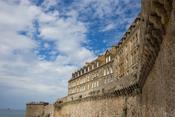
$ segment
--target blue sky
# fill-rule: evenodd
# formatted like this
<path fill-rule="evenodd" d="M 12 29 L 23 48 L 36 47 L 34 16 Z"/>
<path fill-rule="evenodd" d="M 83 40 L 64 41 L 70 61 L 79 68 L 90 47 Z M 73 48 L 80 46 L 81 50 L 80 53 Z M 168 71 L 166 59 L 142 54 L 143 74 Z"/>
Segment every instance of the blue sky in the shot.
<path fill-rule="evenodd" d="M 66 95 L 67 93 L 67 82 L 71 77 L 71 73 L 78 69 L 87 61 L 93 60 L 97 56 L 113 45 L 116 45 L 124 33 L 140 11 L 140 0 L 1 0 L 0 3 L 0 74 L 0 108 L 8 108 L 25 109 L 25 102 L 36 101 L 48 101 L 52 103 L 57 99 Z"/>

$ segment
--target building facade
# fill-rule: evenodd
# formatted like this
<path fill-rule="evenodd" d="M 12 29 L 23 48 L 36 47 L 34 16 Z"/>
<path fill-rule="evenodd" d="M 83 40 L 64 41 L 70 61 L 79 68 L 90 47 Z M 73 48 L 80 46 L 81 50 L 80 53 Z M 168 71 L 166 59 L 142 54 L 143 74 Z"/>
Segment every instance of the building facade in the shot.
<path fill-rule="evenodd" d="M 134 74 L 137 78 L 137 73 L 139 66 L 140 57 L 139 55 L 140 51 L 139 47 L 141 46 L 140 35 L 140 16 L 138 16 L 129 28 L 128 32 L 126 32 L 121 40 L 118 45 L 114 45 L 111 49 L 106 50 L 104 54 L 99 56 L 93 61 L 87 63 L 80 69 L 72 74 L 72 78 L 68 81 L 68 92 L 67 101 L 70 101 L 87 97 L 96 95 L 100 95 L 103 94 L 106 88 L 110 87 L 116 83 L 121 79 L 125 77 L 129 77 Z"/>

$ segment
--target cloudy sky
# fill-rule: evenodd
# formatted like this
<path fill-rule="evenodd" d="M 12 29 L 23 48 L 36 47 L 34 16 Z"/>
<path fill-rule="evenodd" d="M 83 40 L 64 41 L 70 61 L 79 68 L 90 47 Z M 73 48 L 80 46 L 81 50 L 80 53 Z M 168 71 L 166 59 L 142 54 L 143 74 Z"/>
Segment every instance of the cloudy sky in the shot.
<path fill-rule="evenodd" d="M 103 53 L 105 49 L 109 48 L 118 42 L 131 23 L 140 11 L 140 0 L 0 0 L 0 108 L 6 108 L 25 109 L 25 103 L 32 101 L 48 101 L 52 103 L 57 99 L 66 95 L 67 93 L 67 82 L 71 77 L 71 73 L 81 67 L 85 62 L 94 59 L 99 54 Z"/>

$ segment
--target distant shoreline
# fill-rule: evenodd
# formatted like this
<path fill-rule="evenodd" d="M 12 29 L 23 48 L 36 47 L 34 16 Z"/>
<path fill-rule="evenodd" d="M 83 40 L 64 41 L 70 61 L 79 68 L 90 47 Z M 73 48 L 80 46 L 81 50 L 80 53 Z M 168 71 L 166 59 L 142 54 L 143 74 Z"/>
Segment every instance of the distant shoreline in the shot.
<path fill-rule="evenodd" d="M 25 111 L 21 109 L 22 110 L 18 109 L 12 109 L 6 108 L 8 109 L 0 109 L 0 117 L 25 117 Z"/>
<path fill-rule="evenodd" d="M 6 108 L 0 108 L 0 111 L 24 111 L 26 110 L 18 109 Z"/>

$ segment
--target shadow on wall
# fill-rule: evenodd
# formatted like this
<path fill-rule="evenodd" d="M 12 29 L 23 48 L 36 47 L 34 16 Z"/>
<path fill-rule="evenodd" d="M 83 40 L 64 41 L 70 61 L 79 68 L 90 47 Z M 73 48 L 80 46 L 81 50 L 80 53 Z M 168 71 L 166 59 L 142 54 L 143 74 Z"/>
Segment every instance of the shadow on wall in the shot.
<path fill-rule="evenodd" d="M 145 72 L 145 80 L 142 91 L 142 117 L 150 117 L 154 116 L 161 117 L 166 117 L 164 116 L 173 117 L 175 114 L 175 90 L 174 92 L 175 86 L 175 75 L 174 70 L 175 72 L 175 52 L 174 54 L 175 48 L 175 1 L 173 0 L 143 0 L 142 3 L 143 11 L 143 15 L 145 22 L 144 28 L 143 26 L 143 31 L 144 39 L 145 43 L 149 43 L 150 46 L 145 45 L 150 51 L 149 55 L 146 59 L 150 59 L 148 63 L 145 64 L 145 66 L 148 66 L 152 64 L 152 68 L 148 68 L 152 71 L 148 72 Z M 151 60 L 155 55 L 155 54 L 159 55 L 155 58 L 155 65 Z M 159 48 L 159 43 L 161 43 Z"/>

